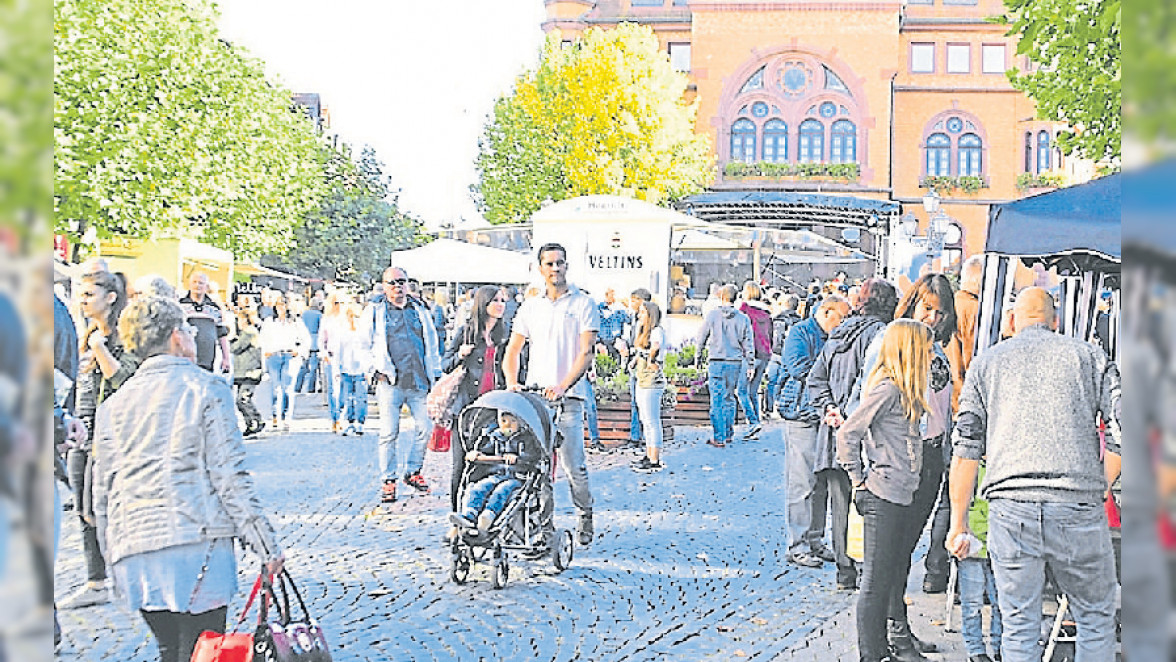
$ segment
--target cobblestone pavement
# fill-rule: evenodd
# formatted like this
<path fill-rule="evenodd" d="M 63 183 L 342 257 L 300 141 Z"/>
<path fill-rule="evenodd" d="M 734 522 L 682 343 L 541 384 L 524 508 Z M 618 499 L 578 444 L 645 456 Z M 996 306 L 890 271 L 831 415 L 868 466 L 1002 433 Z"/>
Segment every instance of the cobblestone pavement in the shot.
<path fill-rule="evenodd" d="M 510 582 L 503 591 L 491 590 L 488 569 L 478 566 L 464 587 L 448 580 L 450 556 L 439 540 L 447 527 L 449 454 L 428 453 L 424 474 L 433 491 L 385 506 L 377 504 L 375 415 L 369 418 L 366 437 L 332 437 L 317 396 L 302 395 L 292 433 L 266 436 L 247 442 L 249 468 L 286 549 L 289 568 L 328 635 L 336 662 L 367 660 L 686 660 L 741 659 L 856 660 L 851 594 L 833 591 L 833 569 L 803 570 L 784 562 L 781 425 L 769 425 L 760 439 L 717 450 L 702 443 L 706 428 L 681 428 L 664 452 L 667 470 L 653 475 L 633 474 L 626 466 L 635 456 L 628 452 L 588 456 L 596 503 L 596 540 L 588 547 L 578 547 L 571 567 L 557 575 L 549 562 L 512 561 Z M 60 660 L 153 661 L 157 652 L 144 623 L 117 604 L 59 612 L 64 634 Z M 83 568 L 76 517 L 66 512 L 57 571 L 57 596 L 67 595 L 83 583 Z M 557 485 L 557 526 L 573 528 L 575 517 L 562 476 Z M 239 595 L 245 592 L 259 566 L 248 552 L 240 566 Z M 943 631 L 915 621 L 916 630 L 932 639 Z M 242 594 L 229 609 L 239 611 Z"/>

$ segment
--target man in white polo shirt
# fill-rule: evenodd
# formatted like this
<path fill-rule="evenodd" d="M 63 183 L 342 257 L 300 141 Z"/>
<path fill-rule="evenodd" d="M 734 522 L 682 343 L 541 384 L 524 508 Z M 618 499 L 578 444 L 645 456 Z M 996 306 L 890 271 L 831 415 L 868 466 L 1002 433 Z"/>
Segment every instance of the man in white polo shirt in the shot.
<path fill-rule="evenodd" d="M 545 295 L 530 298 L 521 305 L 513 322 L 511 337 L 503 359 L 503 367 L 507 388 L 517 391 L 521 349 L 530 340 L 530 350 L 527 371 L 527 384 L 543 387 L 547 398 L 553 400 L 565 397 L 561 415 L 557 423 L 565 439 L 559 451 L 559 460 L 569 480 L 573 502 L 579 514 L 577 534 L 580 545 L 589 545 L 593 538 L 593 503 L 585 458 L 583 406 L 589 392 L 583 377 L 593 359 L 593 350 L 600 324 L 600 316 L 593 299 L 566 281 L 566 250 L 560 244 L 546 244 L 538 250 L 539 270 L 545 281 Z"/>

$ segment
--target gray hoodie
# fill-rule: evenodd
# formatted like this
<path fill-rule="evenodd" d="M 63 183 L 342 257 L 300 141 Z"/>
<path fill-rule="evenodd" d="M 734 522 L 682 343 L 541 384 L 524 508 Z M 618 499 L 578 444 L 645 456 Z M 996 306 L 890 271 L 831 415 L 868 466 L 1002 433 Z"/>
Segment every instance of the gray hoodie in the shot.
<path fill-rule="evenodd" d="M 696 337 L 696 346 L 707 348 L 709 360 L 742 361 L 751 366 L 755 361 L 755 351 L 752 327 L 749 317 L 736 309 L 730 304 L 724 304 L 706 314 L 703 324 Z"/>

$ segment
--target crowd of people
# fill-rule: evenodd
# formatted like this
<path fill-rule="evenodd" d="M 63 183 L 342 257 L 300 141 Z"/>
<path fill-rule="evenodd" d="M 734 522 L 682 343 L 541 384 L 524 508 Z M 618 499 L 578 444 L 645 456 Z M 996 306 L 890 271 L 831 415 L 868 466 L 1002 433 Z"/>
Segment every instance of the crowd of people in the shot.
<path fill-rule="evenodd" d="M 568 280 L 566 249 L 551 243 L 536 251 L 542 285 L 522 294 L 510 287 L 480 286 L 451 304 L 443 291 L 427 296 L 403 268 L 391 266 L 371 293 L 317 292 L 308 297 L 269 290 L 217 300 L 204 273 L 194 272 L 183 297 L 158 276 L 128 282 L 97 259 L 85 265 L 74 295 L 78 333 L 59 344 L 81 357 L 60 362 L 77 395 L 62 407 L 67 474 L 86 558 L 87 583 L 58 606 L 75 609 L 108 601 L 107 576 L 158 637 L 162 660 L 184 660 L 201 629 L 222 629 L 236 574 L 230 538 L 240 538 L 274 571 L 283 565 L 281 548 L 242 471 L 243 437 L 289 431 L 298 392 L 323 392 L 333 433 L 364 436 L 370 388 L 380 412 L 375 470 L 378 500 L 396 502 L 398 485 L 421 493 L 430 489 L 421 472 L 429 439 L 452 432 L 453 418 L 430 410 L 430 394 L 442 376 L 460 371 L 447 412 L 457 411 L 491 390 L 533 387 L 558 404 L 559 460 L 577 515 L 576 540 L 588 546 L 595 536 L 594 502 L 585 451 L 602 451 L 593 385 L 597 354 L 611 355 L 627 368 L 632 405 L 633 471 L 650 474 L 664 469 L 662 411 L 668 343 L 660 309 L 646 290 L 636 289 L 623 301 L 609 288 L 599 302 Z M 1114 644 L 1114 559 L 1102 504 L 1119 472 L 1119 371 L 1099 346 L 1058 335 L 1053 298 L 1039 287 L 1022 290 L 1008 316 L 1007 340 L 972 358 L 982 263 L 974 258 L 962 264 L 957 288 L 945 274 L 927 273 L 903 291 L 877 276 L 854 284 L 842 276 L 801 293 L 763 289 L 757 282 L 712 287 L 694 343 L 706 361 L 712 448 L 735 444 L 739 411 L 747 423 L 741 439 L 755 439 L 773 417 L 782 419 L 788 562 L 807 569 L 834 563 L 836 588 L 858 592 L 857 631 L 862 662 L 923 660 L 935 648 L 912 632 L 903 597 L 917 541 L 931 522 L 924 591 L 943 592 L 952 556 L 958 558 L 965 642 L 970 662 L 1037 660 L 1041 590 L 1047 565 L 1079 624 L 1079 650 L 1097 660 Z M 489 479 L 472 500 L 459 504 L 458 481 L 467 462 L 508 456 L 522 462 L 512 420 L 490 447 L 470 450 L 452 442 L 451 540 L 460 526 L 484 527 L 511 487 L 518 466 Z M 851 502 L 863 517 L 864 562 L 849 557 L 848 534 Z M 254 402 L 263 378 L 271 387 L 269 426 Z M 987 644 L 979 614 L 986 594 L 994 606 Z M 402 430 L 400 411 L 406 406 L 414 425 Z"/>

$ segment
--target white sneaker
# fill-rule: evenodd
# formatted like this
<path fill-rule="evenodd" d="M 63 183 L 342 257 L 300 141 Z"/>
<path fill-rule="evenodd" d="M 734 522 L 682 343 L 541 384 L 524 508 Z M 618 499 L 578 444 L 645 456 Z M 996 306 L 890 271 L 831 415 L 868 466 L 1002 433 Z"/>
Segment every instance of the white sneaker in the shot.
<path fill-rule="evenodd" d="M 109 592 L 104 583 L 87 582 L 83 587 L 57 604 L 58 608 L 63 610 L 83 608 L 108 603 L 110 599 Z"/>

